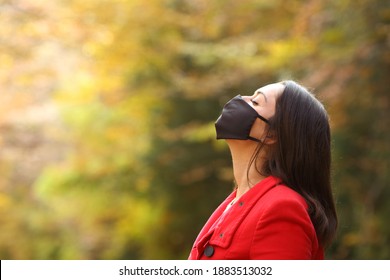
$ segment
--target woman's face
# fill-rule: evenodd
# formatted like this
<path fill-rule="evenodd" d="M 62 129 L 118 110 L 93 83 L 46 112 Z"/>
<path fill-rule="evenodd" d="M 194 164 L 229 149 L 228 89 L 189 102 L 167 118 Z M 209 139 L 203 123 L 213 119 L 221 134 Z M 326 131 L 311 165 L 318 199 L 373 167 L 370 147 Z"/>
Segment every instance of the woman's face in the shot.
<path fill-rule="evenodd" d="M 253 95 L 249 96 L 241 96 L 249 105 L 255 109 L 257 113 L 267 119 L 271 118 L 275 113 L 275 106 L 277 97 L 284 91 L 285 86 L 281 83 L 273 83 L 262 87 L 256 90 Z M 250 136 L 259 139 L 264 139 L 266 135 L 264 134 L 267 132 L 266 128 L 267 124 L 260 119 L 256 119 L 251 129 Z"/>

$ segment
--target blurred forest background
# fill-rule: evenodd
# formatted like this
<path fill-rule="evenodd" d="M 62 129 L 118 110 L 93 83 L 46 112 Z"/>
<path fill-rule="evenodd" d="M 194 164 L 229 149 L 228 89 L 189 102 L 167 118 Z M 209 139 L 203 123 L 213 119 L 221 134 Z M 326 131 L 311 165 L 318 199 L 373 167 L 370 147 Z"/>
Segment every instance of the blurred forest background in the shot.
<path fill-rule="evenodd" d="M 328 259 L 390 259 L 390 182 L 389 178 L 390 108 L 390 1 L 378 0 L 213 0 L 0 0 L 0 259 L 186 259 L 198 232 L 215 207 L 231 192 L 233 185 L 230 154 L 225 142 L 215 140 L 214 123 L 226 101 L 238 94 L 250 94 L 263 85 L 286 79 L 297 80 L 313 91 L 325 104 L 331 118 L 333 145 L 333 183 L 340 223 L 337 238 L 326 254 Z"/>

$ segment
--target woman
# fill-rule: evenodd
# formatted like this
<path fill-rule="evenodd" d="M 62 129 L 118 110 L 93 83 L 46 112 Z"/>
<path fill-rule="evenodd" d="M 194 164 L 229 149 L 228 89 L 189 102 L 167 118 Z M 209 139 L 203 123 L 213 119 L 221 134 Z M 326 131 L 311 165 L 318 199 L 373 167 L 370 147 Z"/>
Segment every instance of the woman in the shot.
<path fill-rule="evenodd" d="M 217 139 L 226 139 L 231 152 L 236 188 L 213 213 L 199 234 L 190 253 L 189 259 L 324 259 L 324 249 L 333 239 L 337 226 L 337 217 L 331 189 L 330 176 L 331 151 L 329 122 L 327 114 L 322 104 L 302 86 L 293 81 L 285 81 L 280 83 L 270 84 L 260 88 L 251 96 L 236 96 L 224 106 L 222 113 L 216 122 Z"/>

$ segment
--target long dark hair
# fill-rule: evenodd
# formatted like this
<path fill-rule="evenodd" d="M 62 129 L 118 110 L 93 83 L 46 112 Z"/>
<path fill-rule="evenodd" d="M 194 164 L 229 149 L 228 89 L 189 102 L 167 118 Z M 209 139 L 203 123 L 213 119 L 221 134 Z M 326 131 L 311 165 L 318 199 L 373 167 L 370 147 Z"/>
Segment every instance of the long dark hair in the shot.
<path fill-rule="evenodd" d="M 282 82 L 285 87 L 284 91 L 276 100 L 275 114 L 270 120 L 270 132 L 277 139 L 276 143 L 267 148 L 267 159 L 260 168 L 260 172 L 265 175 L 272 175 L 281 179 L 284 184 L 296 191 L 304 197 L 308 205 L 308 211 L 316 231 L 320 243 L 324 246 L 329 245 L 335 235 L 337 227 L 337 216 L 331 186 L 331 140 L 328 114 L 320 101 L 304 87 L 291 80 Z M 264 145 L 260 144 L 257 155 Z"/>

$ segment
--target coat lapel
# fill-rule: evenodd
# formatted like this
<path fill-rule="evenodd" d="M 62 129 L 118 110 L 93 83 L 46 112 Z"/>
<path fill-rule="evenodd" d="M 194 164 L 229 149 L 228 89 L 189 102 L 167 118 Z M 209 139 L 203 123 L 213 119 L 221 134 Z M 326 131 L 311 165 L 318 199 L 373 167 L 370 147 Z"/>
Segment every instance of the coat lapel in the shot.
<path fill-rule="evenodd" d="M 254 206 L 261 198 L 261 197 L 280 182 L 280 180 L 271 176 L 266 178 L 254 186 L 249 190 L 229 209 L 227 213 L 220 215 L 220 219 L 214 223 L 214 225 L 209 232 L 206 239 L 210 238 L 210 232 L 212 236 L 209 242 L 210 244 L 219 246 L 223 248 L 227 248 L 230 244 L 235 233 L 237 229 L 247 215 Z M 226 208 L 227 204 L 224 207 Z"/>
<path fill-rule="evenodd" d="M 204 249 L 209 243 L 209 241 L 211 237 L 214 233 L 216 227 L 224 216 L 224 212 L 227 206 L 234 198 L 236 194 L 236 190 L 230 194 L 220 206 L 215 210 L 206 223 L 199 234 L 194 244 L 194 246 L 193 250 L 195 250 L 196 254 L 195 259 L 199 259 L 200 255 L 203 253 Z"/>

